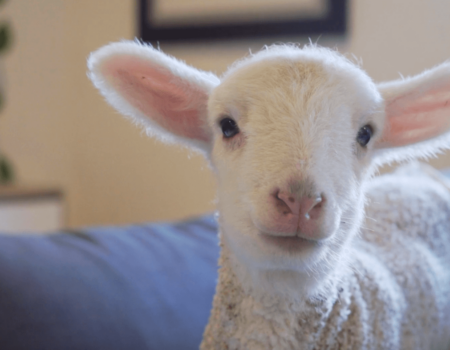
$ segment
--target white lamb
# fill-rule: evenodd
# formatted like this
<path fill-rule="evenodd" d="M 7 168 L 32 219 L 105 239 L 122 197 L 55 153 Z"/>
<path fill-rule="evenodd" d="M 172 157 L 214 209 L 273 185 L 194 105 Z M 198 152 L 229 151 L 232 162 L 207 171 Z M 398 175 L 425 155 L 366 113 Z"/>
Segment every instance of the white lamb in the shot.
<path fill-rule="evenodd" d="M 199 71 L 151 47 L 135 42 L 108 44 L 89 57 L 89 77 L 111 105 L 145 127 L 148 132 L 166 141 L 184 144 L 205 154 L 217 179 L 220 233 L 222 249 L 218 285 L 208 326 L 200 349 L 450 349 L 450 191 L 445 179 L 424 166 L 410 165 L 393 174 L 371 179 L 376 167 L 386 162 L 429 156 L 450 146 L 450 63 L 445 63 L 414 77 L 375 85 L 362 69 L 335 51 L 311 45 L 303 48 L 290 45 L 271 46 L 236 63 L 220 78 L 210 73 Z"/>

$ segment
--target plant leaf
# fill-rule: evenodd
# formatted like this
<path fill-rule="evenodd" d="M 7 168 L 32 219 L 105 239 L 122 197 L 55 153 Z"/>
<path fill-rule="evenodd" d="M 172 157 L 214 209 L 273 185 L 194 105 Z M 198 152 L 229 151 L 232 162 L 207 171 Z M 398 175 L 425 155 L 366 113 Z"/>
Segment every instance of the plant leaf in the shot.
<path fill-rule="evenodd" d="M 7 50 L 10 45 L 11 41 L 11 32 L 8 23 L 3 23 L 0 28 L 0 53 L 1 53 L 6 50 Z"/>
<path fill-rule="evenodd" d="M 0 161 L 0 182 L 1 184 L 5 184 L 13 182 L 14 178 L 14 174 L 12 166 L 10 162 L 3 156 L 1 156 Z"/>

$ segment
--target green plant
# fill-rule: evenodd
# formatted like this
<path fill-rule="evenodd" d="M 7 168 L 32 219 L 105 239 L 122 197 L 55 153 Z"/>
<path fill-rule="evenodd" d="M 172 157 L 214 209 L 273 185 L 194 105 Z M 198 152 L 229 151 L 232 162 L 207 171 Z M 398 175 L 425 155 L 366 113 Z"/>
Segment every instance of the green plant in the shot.
<path fill-rule="evenodd" d="M 14 173 L 12 164 L 4 154 L 0 151 L 0 184 L 7 184 L 13 182 L 14 178 Z M 9 48 L 11 44 L 11 31 L 9 23 L 6 21 L 0 24 L 0 55 L 4 55 Z M 0 89 L 0 111 L 4 106 L 5 102 L 4 93 L 4 89 Z M 6 0 L 0 0 L 0 6 L 4 4 Z"/>

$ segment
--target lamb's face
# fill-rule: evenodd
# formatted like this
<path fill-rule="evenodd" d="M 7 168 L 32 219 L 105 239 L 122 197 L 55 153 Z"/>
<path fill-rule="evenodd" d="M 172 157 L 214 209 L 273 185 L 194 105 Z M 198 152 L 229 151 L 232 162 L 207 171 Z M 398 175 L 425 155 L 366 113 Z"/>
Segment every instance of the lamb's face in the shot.
<path fill-rule="evenodd" d="M 260 269 L 295 270 L 310 269 L 317 264 L 325 271 L 323 261 L 333 263 L 341 254 L 336 254 L 357 230 L 363 215 L 363 182 L 368 175 L 372 157 L 379 164 L 389 161 L 432 155 L 441 149 L 450 148 L 450 63 L 445 63 L 415 77 L 374 85 L 364 72 L 334 51 L 313 46 L 302 48 L 286 45 L 270 47 L 236 64 L 221 80 L 213 74 L 197 70 L 151 47 L 133 42 L 107 44 L 89 57 L 89 76 L 109 102 L 120 111 L 145 127 L 148 133 L 168 142 L 178 142 L 203 152 L 212 163 L 218 178 L 219 209 L 223 235 L 229 247 L 246 266 Z"/>
<path fill-rule="evenodd" d="M 236 256 L 248 265 L 260 269 L 307 269 L 322 261 L 328 261 L 358 228 L 363 212 L 362 182 L 367 175 L 372 146 L 382 128 L 381 98 L 369 78 L 358 68 L 347 61 L 327 62 L 310 58 L 276 58 L 245 64 L 226 75 L 222 82 L 213 92 L 209 101 L 209 119 L 215 134 L 211 159 L 217 174 L 220 219 L 225 239 Z"/>

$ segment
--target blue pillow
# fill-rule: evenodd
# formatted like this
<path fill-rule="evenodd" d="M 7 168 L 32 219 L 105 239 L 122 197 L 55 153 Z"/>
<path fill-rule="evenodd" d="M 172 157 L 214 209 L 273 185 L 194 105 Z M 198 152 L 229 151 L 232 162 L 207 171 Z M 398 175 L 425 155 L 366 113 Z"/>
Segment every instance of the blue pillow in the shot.
<path fill-rule="evenodd" d="M 42 236 L 32 235 L 15 236 L 11 235 L 0 235 L 0 349 L 55 350 L 120 350 L 144 350 L 198 349 L 211 307 L 217 276 L 217 261 L 219 253 L 216 222 L 211 215 L 182 223 L 154 224 L 115 228 L 94 228 Z"/>

